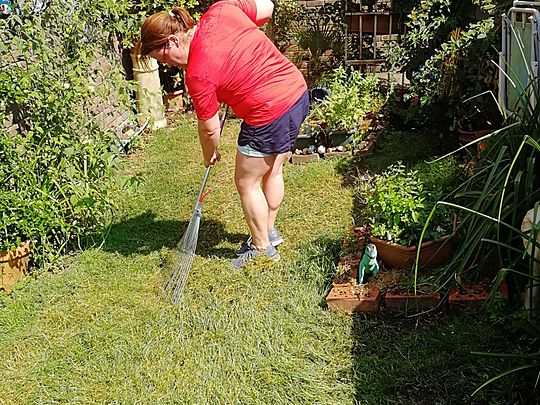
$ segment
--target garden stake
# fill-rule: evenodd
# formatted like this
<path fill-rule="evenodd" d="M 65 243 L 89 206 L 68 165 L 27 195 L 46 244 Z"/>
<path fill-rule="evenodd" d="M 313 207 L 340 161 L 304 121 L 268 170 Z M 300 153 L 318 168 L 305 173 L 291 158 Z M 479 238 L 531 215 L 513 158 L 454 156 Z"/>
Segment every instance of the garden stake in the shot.
<path fill-rule="evenodd" d="M 173 303 L 177 303 L 183 291 L 195 255 L 197 244 L 200 222 L 202 214 L 202 202 L 211 190 L 204 192 L 207 180 L 212 166 L 208 166 L 206 170 L 198 196 L 191 219 L 183 236 L 178 245 L 179 256 L 175 264 L 173 273 L 165 284 L 163 288 L 162 296 L 170 294 Z M 227 105 L 220 121 L 220 131 L 222 131 L 228 110 Z"/>

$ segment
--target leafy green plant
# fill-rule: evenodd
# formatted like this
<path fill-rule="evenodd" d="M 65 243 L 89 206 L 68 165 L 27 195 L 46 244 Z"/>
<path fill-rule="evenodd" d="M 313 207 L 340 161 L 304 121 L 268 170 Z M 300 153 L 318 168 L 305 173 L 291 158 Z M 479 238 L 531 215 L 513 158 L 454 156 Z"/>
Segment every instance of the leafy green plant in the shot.
<path fill-rule="evenodd" d="M 406 246 L 416 245 L 426 219 L 436 202 L 450 190 L 462 174 L 462 170 L 455 160 L 451 159 L 434 165 L 421 164 L 410 170 L 400 163 L 391 166 L 380 176 L 376 179 L 373 189 L 366 202 L 367 209 L 372 213 L 371 224 L 371 232 L 376 237 Z M 450 209 L 439 213 L 429 229 L 429 239 L 438 239 L 442 236 L 452 234 L 453 214 Z"/>
<path fill-rule="evenodd" d="M 357 131 L 361 123 L 362 118 L 365 118 L 368 113 L 376 113 L 383 103 L 383 97 L 378 91 L 378 79 L 373 75 L 368 75 L 364 76 L 360 71 L 352 70 L 347 71 L 346 69 L 340 66 L 331 73 L 325 80 L 321 81 L 321 85 L 326 86 L 329 92 L 328 97 L 314 106 L 306 120 L 308 123 L 315 123 L 321 126 L 325 134 L 340 130 L 349 131 Z"/>
<path fill-rule="evenodd" d="M 9 250 L 27 239 L 32 242 L 34 264 L 45 268 L 68 249 L 77 246 L 84 237 L 106 225 L 113 207 L 111 193 L 116 186 L 114 180 L 114 138 L 112 133 L 100 128 L 94 116 L 93 106 L 107 99 L 111 92 L 116 91 L 118 103 L 129 105 L 129 85 L 125 80 L 119 65 L 114 63 L 106 73 L 96 68 L 94 55 L 108 54 L 108 33 L 91 28 L 99 25 L 95 15 L 75 12 L 77 6 L 84 7 L 86 3 L 73 4 L 62 0 L 52 0 L 41 12 L 35 12 L 31 2 L 21 2 L 18 13 L 0 21 L 0 121 L 3 125 L 0 131 L 0 250 Z M 5 123 L 14 123 L 9 129 Z"/>
<path fill-rule="evenodd" d="M 292 46 L 297 45 L 297 38 L 301 31 L 299 24 L 299 22 L 304 21 L 308 12 L 306 8 L 302 6 L 300 6 L 296 0 L 281 1 L 278 7 L 274 9 L 273 16 L 270 22 L 265 27 L 269 36 L 281 52 L 284 53 Z M 294 35 L 290 35 L 292 31 Z"/>
<path fill-rule="evenodd" d="M 344 43 L 345 18 L 341 4 L 336 3 L 334 4 L 326 4 L 318 8 L 306 9 L 301 14 L 302 18 L 292 25 L 292 31 L 295 42 L 299 47 L 301 51 L 296 58 L 296 64 L 302 64 L 305 60 L 307 71 L 307 77 L 308 85 L 318 81 L 322 76 L 336 67 L 342 58 L 344 51 L 343 45 Z"/>
<path fill-rule="evenodd" d="M 536 283 L 540 280 L 534 270 L 539 263 L 537 259 L 527 253 L 527 248 L 540 249 L 540 244 L 535 240 L 538 230 L 533 227 L 530 232 L 523 232 L 520 227 L 525 214 L 531 209 L 538 209 L 540 198 L 540 183 L 538 158 L 540 153 L 540 110 L 530 102 L 539 98 L 537 86 L 528 86 L 512 75 L 522 94 L 514 110 L 510 112 L 504 127 L 484 137 L 488 145 L 486 152 L 481 154 L 472 175 L 451 194 L 455 202 L 438 201 L 427 218 L 421 239 L 430 227 L 434 216 L 441 207 L 449 207 L 460 211 L 460 226 L 458 230 L 461 241 L 451 262 L 440 269 L 437 285 L 448 285 L 457 280 L 478 278 L 484 259 L 491 256 L 496 258 L 500 264 L 498 273 L 492 276 L 494 280 L 491 296 L 495 293 L 504 278 L 519 286 L 525 282 Z M 519 373 L 528 377 L 532 388 L 537 383 L 540 371 L 539 352 L 538 308 L 525 311 L 525 318 L 518 326 L 530 343 L 515 353 L 477 353 L 484 356 L 513 358 L 517 362 L 514 367 L 489 379 L 476 390 L 474 395 L 490 384 L 510 374 Z M 538 78 L 530 76 L 528 81 L 535 84 Z M 516 314 L 507 315 L 507 321 L 512 321 Z"/>
<path fill-rule="evenodd" d="M 485 91 L 496 89 L 497 68 L 490 60 L 496 60 L 500 39 L 495 19 L 506 7 L 505 3 L 492 0 L 421 0 L 408 16 L 406 33 L 400 43 L 388 49 L 387 60 L 393 68 L 406 73 L 411 81 L 410 96 L 418 96 L 421 106 L 437 105 L 442 99 L 450 115 L 447 125 L 454 127 L 463 100 Z M 493 115 L 492 106 L 489 99 L 487 105 L 479 105 L 479 99 L 476 107 L 485 114 Z"/>

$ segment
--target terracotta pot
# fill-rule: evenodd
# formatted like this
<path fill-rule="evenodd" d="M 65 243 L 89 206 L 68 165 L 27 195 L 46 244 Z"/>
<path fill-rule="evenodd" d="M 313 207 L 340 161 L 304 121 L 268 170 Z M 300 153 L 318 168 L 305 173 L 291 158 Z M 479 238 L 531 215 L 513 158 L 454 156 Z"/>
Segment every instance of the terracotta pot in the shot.
<path fill-rule="evenodd" d="M 458 131 L 458 137 L 460 142 L 466 144 L 471 142 L 494 131 L 489 129 L 482 130 L 470 131 L 464 130 L 460 128 Z M 487 148 L 485 142 L 481 141 L 477 145 L 479 151 L 483 151 Z"/>
<path fill-rule="evenodd" d="M 183 90 L 178 90 L 178 91 L 167 93 L 163 95 L 163 103 L 165 107 L 165 112 L 180 112 L 183 108 Z"/>
<path fill-rule="evenodd" d="M 417 246 L 407 247 L 370 236 L 370 240 L 377 248 L 378 255 L 385 265 L 390 268 L 409 269 L 414 265 L 417 253 Z M 419 265 L 422 267 L 426 266 L 432 268 L 436 268 L 447 262 L 453 253 L 454 235 L 449 236 L 445 236 L 436 241 L 433 240 L 422 243 L 419 260 Z"/>
<path fill-rule="evenodd" d="M 28 240 L 24 245 L 10 251 L 0 251 L 0 289 L 3 289 L 9 293 L 16 282 L 20 280 L 24 275 L 28 267 L 29 256 L 30 252 L 30 243 Z"/>

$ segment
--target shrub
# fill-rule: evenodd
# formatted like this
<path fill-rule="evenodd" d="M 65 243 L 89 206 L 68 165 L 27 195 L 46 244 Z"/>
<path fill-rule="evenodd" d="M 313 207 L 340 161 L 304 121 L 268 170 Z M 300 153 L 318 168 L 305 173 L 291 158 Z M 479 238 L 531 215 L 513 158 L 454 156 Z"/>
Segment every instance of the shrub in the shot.
<path fill-rule="evenodd" d="M 339 67 L 332 72 L 322 84 L 328 88 L 329 96 L 314 106 L 306 121 L 319 123 L 324 129 L 326 133 L 338 130 L 353 130 L 358 128 L 362 119 L 370 112 L 375 112 L 379 109 L 383 102 L 382 97 L 378 92 L 378 79 L 372 75 L 364 75 L 359 71 L 354 70 L 346 71 L 343 67 Z"/>
<path fill-rule="evenodd" d="M 380 176 L 376 179 L 374 187 L 367 200 L 367 209 L 372 213 L 371 226 L 371 231 L 374 236 L 406 246 L 411 246 L 416 244 L 430 212 L 437 202 L 453 189 L 462 174 L 462 170 L 454 159 L 427 164 L 421 164 L 408 171 L 401 162 L 391 166 Z M 439 212 L 428 232 L 428 239 L 437 239 L 452 232 L 453 220 L 452 210 L 448 209 Z"/>
<path fill-rule="evenodd" d="M 64 0 L 53 0 L 37 10 L 31 2 L 20 2 L 17 13 L 0 21 L 0 124 L 0 250 L 7 250 L 28 239 L 32 241 L 34 263 L 45 268 L 83 237 L 99 229 L 106 224 L 113 205 L 110 191 L 115 185 L 113 179 L 113 136 L 97 125 L 90 106 L 107 98 L 110 91 L 117 91 L 119 102 L 129 104 L 129 86 L 117 64 L 105 73 L 92 66 L 96 55 L 107 53 L 109 33 L 95 29 L 106 16 L 78 12 L 76 8 L 95 10 L 89 3 L 71 3 Z M 6 128 L 10 122 L 16 123 L 12 128 Z M 96 87 L 98 79 L 102 86 Z"/>
<path fill-rule="evenodd" d="M 500 35 L 494 18 L 505 11 L 508 2 L 498 2 L 494 0 L 420 0 L 418 5 L 410 12 L 406 25 L 407 31 L 401 43 L 388 49 L 388 62 L 394 68 L 407 73 L 411 82 L 410 93 L 414 96 L 418 96 L 422 107 L 433 107 L 440 109 L 438 104 L 442 101 L 449 116 L 447 125 L 454 126 L 453 120 L 457 120 L 456 115 L 462 114 L 462 101 L 488 90 L 496 91 L 497 79 L 497 67 L 490 61 L 498 58 L 497 48 L 500 47 Z M 466 107 L 470 109 L 475 107 L 493 119 L 499 119 L 496 108 L 488 97 L 475 100 L 476 107 L 470 103 Z M 444 118 L 439 114 L 435 114 L 436 122 Z"/>

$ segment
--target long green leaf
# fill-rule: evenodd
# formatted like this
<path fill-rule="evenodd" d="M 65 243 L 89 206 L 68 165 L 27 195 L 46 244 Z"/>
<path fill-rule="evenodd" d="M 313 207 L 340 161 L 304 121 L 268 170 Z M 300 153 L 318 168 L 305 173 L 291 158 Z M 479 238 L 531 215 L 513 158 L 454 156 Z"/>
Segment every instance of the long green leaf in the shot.
<path fill-rule="evenodd" d="M 506 371 L 490 379 L 483 384 L 472 393 L 471 396 L 473 396 L 485 387 L 495 381 L 496 381 L 505 376 L 521 370 L 529 369 L 531 368 L 540 367 L 539 363 L 533 363 L 531 364 L 521 365 Z"/>

